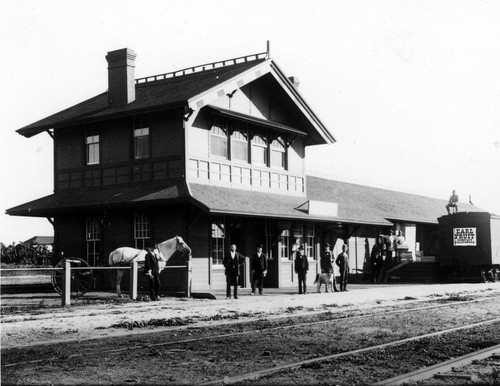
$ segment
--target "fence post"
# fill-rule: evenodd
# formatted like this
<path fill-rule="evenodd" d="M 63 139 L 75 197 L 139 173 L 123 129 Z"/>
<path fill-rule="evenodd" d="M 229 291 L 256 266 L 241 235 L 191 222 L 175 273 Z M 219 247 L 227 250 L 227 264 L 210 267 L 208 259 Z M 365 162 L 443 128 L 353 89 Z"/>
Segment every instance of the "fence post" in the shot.
<path fill-rule="evenodd" d="M 191 292 L 192 272 L 192 263 L 190 257 L 186 262 L 186 282 L 185 295 L 186 297 L 190 297 L 191 296 Z"/>
<path fill-rule="evenodd" d="M 71 302 L 71 265 L 70 261 L 66 260 L 67 261 L 64 261 L 63 269 L 62 282 L 62 297 L 61 295 L 62 302 L 62 307 L 69 306 Z"/>
<path fill-rule="evenodd" d="M 129 293 L 130 299 L 135 300 L 137 299 L 138 276 L 138 265 L 137 261 L 132 261 L 130 264 L 131 270 L 130 268 L 129 289 Z"/>
<path fill-rule="evenodd" d="M 252 278 L 251 279 L 251 275 L 250 258 L 247 256 L 245 256 L 244 273 L 244 283 L 243 283 L 245 287 L 246 288 L 250 287 Z"/>

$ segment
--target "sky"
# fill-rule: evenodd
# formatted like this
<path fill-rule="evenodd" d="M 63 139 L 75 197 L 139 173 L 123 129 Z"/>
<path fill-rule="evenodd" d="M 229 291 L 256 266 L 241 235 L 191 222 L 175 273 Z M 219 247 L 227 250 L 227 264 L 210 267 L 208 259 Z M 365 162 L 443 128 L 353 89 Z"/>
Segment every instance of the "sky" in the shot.
<path fill-rule="evenodd" d="M 53 228 L 47 219 L 5 215 L 5 209 L 51 194 L 53 190 L 53 143 L 46 132 L 28 139 L 16 133 L 18 129 L 105 91 L 107 87 L 107 52 L 126 47 L 133 49 L 137 55 L 135 72 L 136 78 L 163 73 L 197 65 L 266 51 L 266 41 L 270 42 L 270 56 L 286 75 L 299 77 L 299 91 L 311 108 L 336 139 L 336 144 L 310 147 L 306 152 L 306 169 L 312 175 L 428 196 L 447 200 L 454 188 L 462 201 L 470 201 L 488 212 L 500 214 L 500 10 L 500 1 L 479 1 L 281 0 L 184 0 L 142 1 L 0 0 L 1 85 L 0 90 L 0 174 L 0 241 L 7 244 L 26 240 L 36 235 L 53 235 Z"/>

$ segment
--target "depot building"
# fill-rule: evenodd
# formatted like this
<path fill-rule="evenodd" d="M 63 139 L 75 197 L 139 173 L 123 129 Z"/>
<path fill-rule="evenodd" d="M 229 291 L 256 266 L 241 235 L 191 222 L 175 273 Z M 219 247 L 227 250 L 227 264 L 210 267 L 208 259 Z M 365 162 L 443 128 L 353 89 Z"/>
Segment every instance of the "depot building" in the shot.
<path fill-rule="evenodd" d="M 365 280 L 370 268 L 370 257 L 378 232 L 401 231 L 405 239 L 405 259 L 417 263 L 433 262 L 438 250 L 438 217 L 443 214 L 446 201 L 427 197 L 327 179 L 305 174 L 305 147 L 335 143 L 335 137 L 300 94 L 298 78 L 287 75 L 269 55 L 269 51 L 197 66 L 139 79 L 134 74 L 136 53 L 130 49 L 120 49 L 106 54 L 108 80 L 107 91 L 17 130 L 22 136 L 51 135 L 54 145 L 54 191 L 51 195 L 8 209 L 7 215 L 44 217 L 54 225 L 54 256 L 79 257 L 96 267 L 107 265 L 108 255 L 115 248 L 125 246 L 140 248 L 180 235 L 192 250 L 192 291 L 226 288 L 222 258 L 231 244 L 236 244 L 239 251 L 250 258 L 261 243 L 270 263 L 264 287 L 294 287 L 297 281 L 293 266 L 293 252 L 298 244 L 304 244 L 310 267 L 310 278 L 319 270 L 319 257 L 326 243 L 331 244 L 334 255 L 340 253 L 342 244 L 347 243 L 350 258 L 351 280 Z M 162 288 L 174 292 L 182 283 L 184 273 L 172 269 L 163 271 Z M 248 286 L 250 271 L 247 263 L 241 286 Z M 464 210 L 477 211 L 481 210 L 465 203 Z M 168 263 L 176 265 L 183 257 L 177 256 Z M 104 287 L 109 284 L 103 280 L 96 285 Z"/>

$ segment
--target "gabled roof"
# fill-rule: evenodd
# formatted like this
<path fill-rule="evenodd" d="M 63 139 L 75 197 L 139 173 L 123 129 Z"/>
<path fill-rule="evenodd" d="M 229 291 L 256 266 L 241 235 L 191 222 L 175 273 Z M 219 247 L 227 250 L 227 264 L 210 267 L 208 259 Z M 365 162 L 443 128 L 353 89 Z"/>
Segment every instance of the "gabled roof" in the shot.
<path fill-rule="evenodd" d="M 29 137 L 52 128 L 71 125 L 105 118 L 121 116 L 173 106 L 181 106 L 186 104 L 187 100 L 217 85 L 230 79 L 264 61 L 264 59 L 257 59 L 252 61 L 231 65 L 155 81 L 136 84 L 136 98 L 134 102 L 126 105 L 112 107 L 108 106 L 108 93 L 105 92 L 78 104 L 17 130 L 19 134 Z"/>
<path fill-rule="evenodd" d="M 297 91 L 291 82 L 273 61 L 267 57 L 268 53 L 261 53 L 240 58 L 232 59 L 149 77 L 136 80 L 135 89 L 135 100 L 129 104 L 118 106 L 109 106 L 108 101 L 108 92 L 103 93 L 71 107 L 17 130 L 23 136 L 30 137 L 50 129 L 124 116 L 163 109 L 182 107 L 191 112 L 199 110 L 222 95 L 229 93 L 267 74 L 271 75 L 294 104 L 301 112 L 310 126 L 310 144 L 331 143 L 335 142 L 334 138 Z"/>

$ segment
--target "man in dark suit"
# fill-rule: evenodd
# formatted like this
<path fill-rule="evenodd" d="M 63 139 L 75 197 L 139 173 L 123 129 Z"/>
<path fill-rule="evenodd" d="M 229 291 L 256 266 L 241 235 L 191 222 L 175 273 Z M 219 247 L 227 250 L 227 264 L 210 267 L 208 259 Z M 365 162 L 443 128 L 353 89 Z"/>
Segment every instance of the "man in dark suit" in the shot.
<path fill-rule="evenodd" d="M 263 295 L 263 279 L 267 273 L 268 266 L 267 257 L 263 252 L 263 245 L 258 245 L 256 253 L 252 257 L 251 261 L 252 279 L 251 287 L 252 289 L 251 295 L 254 295 L 256 286 L 257 286 L 259 290 L 259 294 Z"/>
<path fill-rule="evenodd" d="M 297 273 L 298 279 L 299 294 L 307 294 L 306 279 L 306 275 L 309 267 L 308 263 L 308 259 L 304 251 L 304 245 L 300 245 L 296 254 L 294 263 L 295 267 L 295 272 Z"/>
<path fill-rule="evenodd" d="M 340 275 L 340 291 L 347 291 L 346 286 L 348 281 L 349 271 L 349 257 L 347 253 L 347 246 L 345 243 L 342 247 L 342 252 L 337 256 L 336 263 L 339 267 Z"/>
<path fill-rule="evenodd" d="M 225 255 L 223 259 L 223 264 L 225 268 L 226 282 L 226 299 L 231 299 L 231 286 L 234 286 L 234 299 L 238 299 L 237 293 L 238 285 L 238 279 L 240 275 L 240 264 L 244 263 L 244 256 L 236 251 L 236 245 L 232 244 L 229 251 Z"/>
<path fill-rule="evenodd" d="M 150 298 L 152 301 L 156 301 L 160 300 L 159 297 L 160 279 L 159 272 L 160 274 L 158 259 L 153 253 L 153 251 L 151 247 L 146 248 L 147 252 L 145 258 L 144 274 L 148 277 L 149 288 Z"/>

